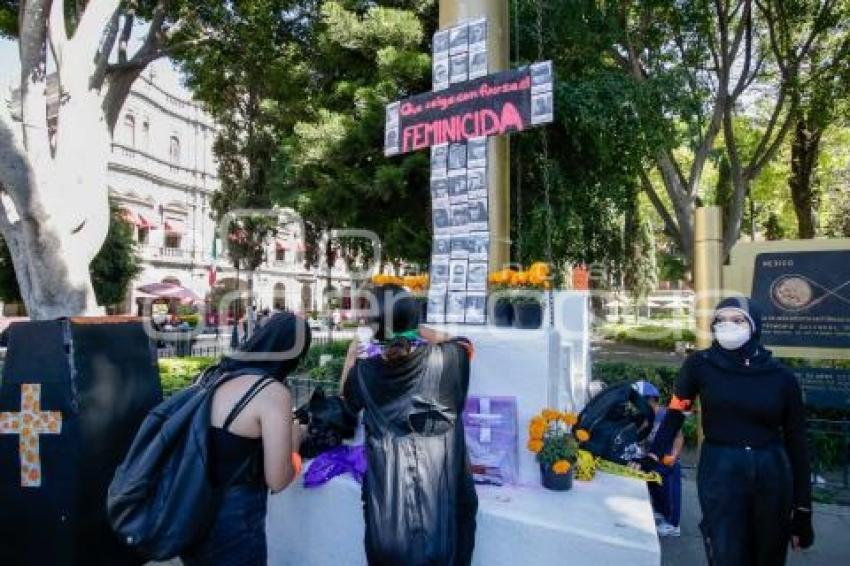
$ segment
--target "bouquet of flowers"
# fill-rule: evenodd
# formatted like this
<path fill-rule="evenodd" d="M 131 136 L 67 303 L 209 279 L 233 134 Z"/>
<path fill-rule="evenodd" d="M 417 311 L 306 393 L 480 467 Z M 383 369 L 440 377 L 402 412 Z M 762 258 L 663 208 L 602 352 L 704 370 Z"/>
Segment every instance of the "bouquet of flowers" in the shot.
<path fill-rule="evenodd" d="M 542 302 L 542 292 L 551 288 L 551 282 L 550 269 L 548 264 L 544 262 L 534 262 L 527 270 L 523 271 L 513 272 L 510 283 L 511 288 L 515 290 L 513 301 L 515 303 Z"/>
<path fill-rule="evenodd" d="M 557 475 L 564 475 L 568 473 L 577 461 L 579 449 L 579 442 L 586 442 L 589 438 L 589 433 L 582 429 L 574 429 L 578 419 L 574 413 L 565 412 L 549 409 L 544 409 L 541 414 L 532 418 L 529 423 L 529 434 L 528 449 L 535 454 L 543 472 L 550 471 Z"/>

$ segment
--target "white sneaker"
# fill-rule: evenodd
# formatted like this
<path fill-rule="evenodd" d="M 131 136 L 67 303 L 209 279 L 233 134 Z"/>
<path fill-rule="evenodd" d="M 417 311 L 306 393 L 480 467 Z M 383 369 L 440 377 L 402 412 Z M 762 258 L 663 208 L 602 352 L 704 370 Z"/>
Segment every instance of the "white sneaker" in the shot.
<path fill-rule="evenodd" d="M 663 521 L 657 525 L 657 532 L 659 536 L 664 537 L 681 537 L 681 531 L 679 526 L 674 526 L 664 521 Z"/>

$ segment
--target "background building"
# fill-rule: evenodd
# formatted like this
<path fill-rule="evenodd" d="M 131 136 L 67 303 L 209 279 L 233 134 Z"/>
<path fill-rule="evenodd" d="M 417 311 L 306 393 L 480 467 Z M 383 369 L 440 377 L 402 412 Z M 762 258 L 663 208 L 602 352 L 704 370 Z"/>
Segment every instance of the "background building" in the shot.
<path fill-rule="evenodd" d="M 157 282 L 174 282 L 192 290 L 200 297 L 218 296 L 237 287 L 237 275 L 228 259 L 219 253 L 214 285 L 210 276 L 214 248 L 221 252 L 221 241 L 215 247 L 216 227 L 210 215 L 210 197 L 218 188 L 217 165 L 212 149 L 216 134 L 216 124 L 180 83 L 177 73 L 168 61 L 162 61 L 149 67 L 133 86 L 115 129 L 108 174 L 110 198 L 121 208 L 127 221 L 133 223 L 144 269 L 129 290 L 123 311 L 137 313 L 140 300 L 148 296 L 138 290 L 139 286 Z M 239 289 L 254 288 L 260 307 L 281 306 L 304 313 L 320 308 L 321 292 L 329 284 L 324 270 L 306 269 L 303 262 L 304 242 L 298 230 L 288 229 L 267 245 L 267 261 L 254 273 L 252 283 L 245 272 L 240 273 Z M 350 278 L 341 260 L 331 269 L 330 284 L 337 292 L 351 288 Z"/>

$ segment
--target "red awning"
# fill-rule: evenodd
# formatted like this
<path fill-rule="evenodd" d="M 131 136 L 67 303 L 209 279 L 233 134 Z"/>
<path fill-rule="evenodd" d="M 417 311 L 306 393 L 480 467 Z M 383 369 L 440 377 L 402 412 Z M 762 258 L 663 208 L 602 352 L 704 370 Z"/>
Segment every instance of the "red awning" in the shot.
<path fill-rule="evenodd" d="M 177 299 L 186 304 L 199 301 L 200 299 L 194 292 L 187 288 L 170 283 L 151 283 L 137 288 L 137 290 L 150 295 L 167 298 Z"/>
<path fill-rule="evenodd" d="M 140 213 L 137 216 L 137 221 L 136 225 L 140 228 L 145 229 L 155 229 L 155 225 L 146 218 Z"/>
<path fill-rule="evenodd" d="M 184 223 L 180 221 L 173 219 L 167 219 L 164 223 L 164 228 L 167 233 L 181 235 L 186 232 Z"/>
<path fill-rule="evenodd" d="M 290 249 L 290 245 L 288 243 L 283 240 L 277 239 L 275 242 L 276 250 L 278 251 L 282 251 Z"/>

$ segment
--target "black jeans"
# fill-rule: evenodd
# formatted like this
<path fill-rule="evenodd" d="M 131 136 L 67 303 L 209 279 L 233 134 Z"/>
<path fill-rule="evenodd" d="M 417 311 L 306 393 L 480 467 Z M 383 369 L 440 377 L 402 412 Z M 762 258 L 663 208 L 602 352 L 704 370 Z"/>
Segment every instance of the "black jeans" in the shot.
<path fill-rule="evenodd" d="M 703 515 L 701 526 L 709 564 L 713 566 L 781 566 L 785 563 L 790 537 L 790 517 L 792 506 L 792 473 L 787 455 L 781 444 L 759 449 L 716 445 L 706 442 L 701 449 L 697 483 L 700 503 Z"/>
<path fill-rule="evenodd" d="M 267 489 L 252 485 L 237 485 L 226 490 L 222 502 L 211 529 L 206 538 L 189 552 L 180 557 L 186 566 L 266 566 L 267 556 L 265 528 Z"/>

